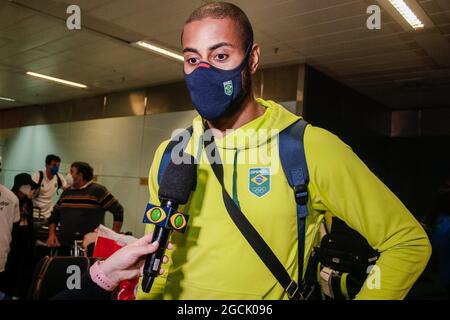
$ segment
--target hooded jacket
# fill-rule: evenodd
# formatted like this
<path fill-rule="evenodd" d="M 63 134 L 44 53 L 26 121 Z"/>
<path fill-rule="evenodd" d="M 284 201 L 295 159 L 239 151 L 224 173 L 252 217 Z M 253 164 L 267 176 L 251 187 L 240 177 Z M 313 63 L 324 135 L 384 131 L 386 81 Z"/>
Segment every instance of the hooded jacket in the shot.
<path fill-rule="evenodd" d="M 319 226 L 325 216 L 336 216 L 365 237 L 370 245 L 381 253 L 377 263 L 380 277 L 378 285 L 364 285 L 356 299 L 400 299 L 404 298 L 425 267 L 432 251 L 425 230 L 401 202 L 338 137 L 323 129 L 308 124 L 304 136 L 304 144 L 310 179 L 309 185 L 308 216 L 306 221 L 305 266 L 313 246 L 319 243 Z M 169 264 L 164 266 L 165 275 L 157 278 L 149 294 L 142 293 L 139 285 L 137 299 L 287 299 L 285 292 L 242 235 L 229 216 L 222 199 L 221 187 L 209 165 L 202 141 L 204 130 L 202 119 L 199 115 L 193 121 L 193 134 L 185 150 L 198 160 L 197 186 L 188 203 L 179 210 L 190 215 L 189 225 L 185 234 L 174 233 L 171 240 L 175 247 L 174 251 L 165 251 L 169 256 Z M 273 101 L 257 100 L 266 109 L 264 114 L 221 138 L 215 138 L 224 169 L 224 184 L 230 195 L 286 268 L 292 279 L 298 281 L 297 236 L 296 204 L 293 192 L 286 179 L 278 155 L 277 133 L 300 118 Z M 169 139 L 160 145 L 156 152 L 149 174 L 150 203 L 158 204 L 158 168 Z M 145 232 L 150 232 L 154 226 L 149 225 Z"/>

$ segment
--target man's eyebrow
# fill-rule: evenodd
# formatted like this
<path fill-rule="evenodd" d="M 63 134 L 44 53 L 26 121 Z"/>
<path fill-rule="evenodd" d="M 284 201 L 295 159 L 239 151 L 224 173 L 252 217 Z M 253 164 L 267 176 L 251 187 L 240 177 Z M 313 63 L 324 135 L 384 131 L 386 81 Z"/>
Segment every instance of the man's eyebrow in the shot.
<path fill-rule="evenodd" d="M 191 48 L 187 47 L 183 49 L 183 53 L 188 52 L 198 53 L 198 50 L 197 50 L 193 48 Z"/>
<path fill-rule="evenodd" d="M 210 47 L 209 48 L 210 51 L 212 51 L 224 46 L 230 47 L 234 47 L 235 46 L 230 43 L 226 42 L 223 42 L 216 44 Z"/>
<path fill-rule="evenodd" d="M 208 48 L 210 52 L 224 46 L 229 47 L 234 47 L 234 45 L 230 43 L 226 42 L 223 42 L 216 44 Z M 183 49 L 183 53 L 188 52 L 199 53 L 197 49 L 192 48 L 188 47 L 187 47 Z"/>

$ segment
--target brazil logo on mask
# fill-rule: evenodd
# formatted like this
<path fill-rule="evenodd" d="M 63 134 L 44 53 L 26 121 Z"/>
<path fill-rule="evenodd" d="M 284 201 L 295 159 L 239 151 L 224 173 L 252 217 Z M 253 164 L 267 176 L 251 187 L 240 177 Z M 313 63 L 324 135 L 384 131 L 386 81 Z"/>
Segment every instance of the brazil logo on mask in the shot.
<path fill-rule="evenodd" d="M 270 182 L 270 168 L 266 167 L 267 168 L 251 168 L 249 171 L 249 191 L 253 194 L 258 197 L 262 197 L 269 192 L 271 187 Z"/>
<path fill-rule="evenodd" d="M 232 80 L 228 80 L 230 81 L 223 82 L 224 90 L 224 91 L 226 95 L 231 96 L 233 93 L 233 84 Z"/>

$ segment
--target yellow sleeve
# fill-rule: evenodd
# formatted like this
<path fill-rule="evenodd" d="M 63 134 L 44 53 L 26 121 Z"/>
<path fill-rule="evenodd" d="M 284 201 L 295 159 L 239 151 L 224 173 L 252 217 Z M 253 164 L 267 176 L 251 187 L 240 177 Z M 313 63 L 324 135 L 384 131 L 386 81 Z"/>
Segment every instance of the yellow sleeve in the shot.
<path fill-rule="evenodd" d="M 157 149 L 149 172 L 148 184 L 149 192 L 149 202 L 155 204 L 159 204 L 158 193 L 159 189 L 158 180 L 158 175 L 160 163 L 164 152 L 170 140 L 168 140 L 161 143 Z"/>
<path fill-rule="evenodd" d="M 308 164 L 310 176 L 310 191 L 313 202 L 318 203 L 365 237 L 371 246 L 380 252 L 380 257 L 373 272 L 367 279 L 356 299 L 403 299 L 425 268 L 431 254 L 431 246 L 425 232 L 419 223 L 401 202 L 366 166 L 353 152 L 350 147 L 343 143 L 339 138 L 325 130 L 316 127 L 308 126 L 305 133 L 305 152 Z"/>
<path fill-rule="evenodd" d="M 153 204 L 159 204 L 158 193 L 159 187 L 157 179 L 158 177 L 158 172 L 160 163 L 163 153 L 167 146 L 170 141 L 171 140 L 167 140 L 160 144 L 156 151 L 149 173 L 148 185 L 149 189 L 149 202 Z M 153 284 L 151 291 L 148 293 L 143 292 L 141 287 L 141 283 L 142 277 L 139 281 L 137 294 L 136 297 L 137 300 L 149 300 L 162 299 L 167 275 L 167 271 L 165 274 L 156 278 Z M 155 226 L 148 224 L 145 229 L 145 234 L 152 232 Z M 167 265 L 163 265 L 165 270 L 169 269 Z"/>

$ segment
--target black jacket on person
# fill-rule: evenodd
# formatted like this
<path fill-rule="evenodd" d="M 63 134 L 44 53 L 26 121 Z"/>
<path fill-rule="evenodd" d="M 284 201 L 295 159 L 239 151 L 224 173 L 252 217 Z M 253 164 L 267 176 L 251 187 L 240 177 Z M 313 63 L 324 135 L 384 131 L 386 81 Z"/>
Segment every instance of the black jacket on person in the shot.
<path fill-rule="evenodd" d="M 29 286 L 31 282 L 33 271 L 33 258 L 35 242 L 33 231 L 33 207 L 32 202 L 29 198 L 19 196 L 18 190 L 14 190 L 14 188 L 11 190 L 15 193 L 19 200 L 19 205 L 21 216 L 21 220 L 13 225 L 11 244 L 3 277 L 5 283 L 3 291 L 10 296 L 18 297 L 24 299 L 27 294 Z"/>

